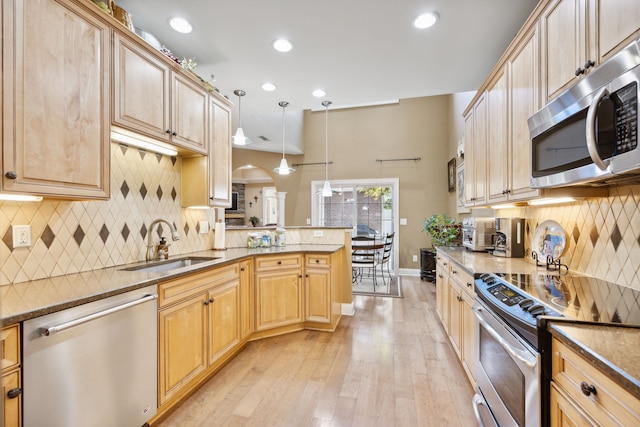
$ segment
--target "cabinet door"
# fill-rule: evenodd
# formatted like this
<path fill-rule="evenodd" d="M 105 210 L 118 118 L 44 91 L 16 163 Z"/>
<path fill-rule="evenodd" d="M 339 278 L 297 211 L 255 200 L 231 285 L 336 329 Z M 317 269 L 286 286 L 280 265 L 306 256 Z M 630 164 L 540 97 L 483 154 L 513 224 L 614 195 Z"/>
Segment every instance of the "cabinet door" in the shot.
<path fill-rule="evenodd" d="M 450 340 L 458 357 L 462 358 L 461 350 L 462 346 L 461 335 L 462 326 L 461 325 L 461 290 L 455 280 L 450 279 L 448 282 L 449 284 L 449 327 L 448 331 Z"/>
<path fill-rule="evenodd" d="M 20 374 L 20 370 L 13 371 L 0 377 L 0 381 L 3 398 L 2 416 L 4 423 L 4 427 L 18 427 L 22 425 L 22 394 L 20 394 L 16 397 L 12 398 L 8 397 L 8 392 L 13 389 L 21 387 Z"/>
<path fill-rule="evenodd" d="M 302 293 L 300 281 L 301 275 L 301 270 L 297 269 L 278 271 L 260 273 L 256 274 L 256 317 L 256 331 L 297 323 L 302 321 Z"/>
<path fill-rule="evenodd" d="M 540 17 L 543 45 L 542 51 L 545 80 L 544 88 L 545 92 L 545 103 L 552 99 L 575 82 L 576 77 L 575 72 L 577 68 L 583 68 L 587 59 L 595 60 L 595 58 L 589 58 L 589 49 L 587 35 L 587 17 L 586 0 L 557 0 L 550 3 Z"/>
<path fill-rule="evenodd" d="M 511 153 L 510 159 L 511 165 L 511 178 L 509 198 L 515 200 L 536 197 L 539 192 L 530 188 L 531 176 L 531 162 L 530 135 L 528 125 L 528 118 L 539 109 L 538 56 L 538 32 L 535 26 L 523 40 L 521 47 L 510 61 L 510 91 L 511 131 L 510 135 Z"/>
<path fill-rule="evenodd" d="M 487 125 L 488 121 L 486 95 L 482 95 L 476 102 L 474 109 L 473 134 L 473 152 L 475 196 L 474 205 L 482 205 L 486 204 L 487 198 L 486 186 L 487 174 L 487 147 L 488 143 L 487 136 Z"/>
<path fill-rule="evenodd" d="M 619 50 L 640 37 L 640 3 L 636 0 L 617 0 L 613 1 L 605 0 L 591 0 L 595 2 L 597 6 L 598 49 L 600 63 L 614 54 Z"/>
<path fill-rule="evenodd" d="M 209 101 L 209 96 L 207 91 L 188 78 L 177 73 L 172 73 L 172 92 L 171 131 L 173 143 L 194 152 L 202 154 L 208 154 L 209 141 L 209 137 L 207 125 L 208 121 Z"/>
<path fill-rule="evenodd" d="M 202 294 L 158 312 L 159 314 L 159 393 L 161 405 L 183 388 L 188 386 L 191 380 L 206 369 L 207 365 L 206 353 L 207 349 L 206 324 L 206 296 Z"/>
<path fill-rule="evenodd" d="M 239 341 L 239 280 L 234 280 L 209 292 L 207 302 L 209 313 L 209 352 L 209 365 L 211 365 L 233 348 Z"/>
<path fill-rule="evenodd" d="M 449 279 L 447 270 L 438 262 L 436 270 L 436 288 L 437 310 L 440 319 L 446 331 L 448 331 L 449 322 L 448 317 L 449 312 L 448 308 L 449 300 L 449 288 L 448 279 Z"/>
<path fill-rule="evenodd" d="M 305 272 L 305 297 L 306 301 L 305 308 L 305 320 L 308 321 L 324 323 L 330 323 L 331 319 L 331 272 L 329 268 L 308 268 Z"/>
<path fill-rule="evenodd" d="M 2 191 L 10 193 L 27 193 L 74 199 L 109 199 L 110 108 L 110 30 L 108 25 L 69 0 L 2 0 L 2 51 L 4 68 L 2 82 L 3 103 L 2 114 Z"/>
<path fill-rule="evenodd" d="M 170 71 L 166 64 L 154 55 L 137 44 L 123 37 L 116 32 L 114 36 L 114 66 L 113 83 L 114 87 L 113 110 L 113 120 L 116 124 L 161 140 L 169 141 L 171 137 L 169 113 L 170 109 Z"/>
<path fill-rule="evenodd" d="M 231 202 L 232 149 L 231 146 L 231 111 L 228 105 L 224 104 L 213 96 L 210 96 L 210 139 L 212 144 L 209 157 L 210 167 L 210 205 L 218 207 L 231 207 Z"/>
<path fill-rule="evenodd" d="M 253 316 L 254 312 L 253 295 L 253 260 L 245 260 L 240 262 L 240 338 L 243 339 L 247 338 L 253 331 Z"/>
<path fill-rule="evenodd" d="M 475 172 L 474 143 L 474 119 L 473 110 L 472 108 L 464 118 L 464 141 L 466 157 L 465 166 L 464 197 L 464 202 L 465 206 L 473 206 L 475 201 Z"/>
<path fill-rule="evenodd" d="M 475 385 L 474 358 L 475 332 L 475 320 L 473 312 L 474 298 L 463 292 L 462 295 L 461 308 L 462 346 L 462 363 L 471 383 Z"/>
<path fill-rule="evenodd" d="M 508 144 L 509 144 L 508 133 L 507 75 L 505 66 L 494 84 L 489 88 L 487 93 L 488 113 L 488 134 L 487 155 L 487 195 L 489 203 L 503 202 L 507 200 L 509 188 L 509 172 L 510 168 Z"/>
<path fill-rule="evenodd" d="M 558 389 L 556 385 L 552 381 L 550 392 L 550 425 L 553 427 L 573 427 L 596 426 L 597 424 L 592 420 L 580 409 L 578 405 L 567 397 Z"/>

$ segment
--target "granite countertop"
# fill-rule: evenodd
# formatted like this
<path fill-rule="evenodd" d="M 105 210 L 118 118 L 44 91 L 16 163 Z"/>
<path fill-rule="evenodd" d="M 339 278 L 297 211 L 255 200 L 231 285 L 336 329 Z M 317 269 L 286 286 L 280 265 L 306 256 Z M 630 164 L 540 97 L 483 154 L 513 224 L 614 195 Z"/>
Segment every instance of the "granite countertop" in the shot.
<path fill-rule="evenodd" d="M 552 335 L 577 352 L 590 363 L 638 399 L 640 399 L 640 365 L 638 361 L 638 349 L 640 349 L 640 327 L 626 327 L 614 325 L 558 322 L 551 322 L 547 323 L 547 329 Z"/>
<path fill-rule="evenodd" d="M 494 256 L 486 252 L 476 252 L 470 251 L 461 246 L 453 246 L 449 247 L 436 247 L 437 251 L 447 256 L 460 265 L 471 274 L 492 273 L 527 274 L 533 274 L 542 270 L 549 275 L 546 265 L 541 266 L 537 266 L 534 260 L 526 258 L 507 258 Z"/>
<path fill-rule="evenodd" d="M 146 264 L 141 262 L 55 277 L 0 286 L 0 323 L 5 325 L 19 322 L 115 295 L 180 277 L 201 270 L 234 262 L 244 258 L 255 256 L 288 253 L 332 253 L 341 249 L 344 245 L 328 244 L 300 244 L 281 247 L 257 248 L 234 248 L 221 251 L 210 250 L 172 256 L 168 259 L 179 259 L 187 256 L 200 257 L 215 257 L 216 259 L 164 272 L 125 271 L 121 269 Z"/>

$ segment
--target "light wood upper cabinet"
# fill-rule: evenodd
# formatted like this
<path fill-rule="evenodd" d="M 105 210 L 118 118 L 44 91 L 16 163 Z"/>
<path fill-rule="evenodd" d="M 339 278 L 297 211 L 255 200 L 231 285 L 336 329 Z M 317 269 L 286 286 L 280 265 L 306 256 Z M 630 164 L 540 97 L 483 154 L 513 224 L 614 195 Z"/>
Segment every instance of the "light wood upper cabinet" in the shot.
<path fill-rule="evenodd" d="M 538 46 L 539 46 L 537 25 L 534 25 L 523 38 L 518 49 L 508 62 L 510 77 L 510 83 L 508 89 L 510 145 L 509 165 L 511 169 L 508 199 L 513 201 L 517 200 L 530 199 L 539 195 L 538 191 L 530 188 L 531 178 L 531 145 L 528 124 L 528 118 L 538 110 L 540 105 Z"/>
<path fill-rule="evenodd" d="M 108 199 L 110 180 L 110 141 L 110 50 L 111 30 L 107 23 L 93 15 L 90 10 L 67 0 L 3 0 L 1 4 L 2 12 L 2 172 L 1 191 L 9 193 L 24 193 L 68 199 Z"/>
<path fill-rule="evenodd" d="M 210 180 L 211 190 L 210 202 L 212 206 L 221 207 L 231 207 L 232 165 L 231 129 L 232 125 L 231 107 L 228 101 L 219 99 L 212 95 L 210 98 L 210 133 L 211 149 L 209 158 L 210 166 Z"/>
<path fill-rule="evenodd" d="M 207 154 L 209 145 L 208 122 L 209 93 L 180 70 L 172 70 L 166 59 L 159 53 L 124 34 L 116 33 L 114 35 L 114 56 L 113 79 L 114 90 L 113 105 L 113 124 L 174 145 L 191 153 Z"/>
<path fill-rule="evenodd" d="M 640 38 L 640 2 L 636 0 L 591 0 L 592 8 L 596 10 L 598 33 L 597 31 L 598 56 L 599 62 L 606 60 L 616 52 L 626 46 L 634 40 Z"/>
<path fill-rule="evenodd" d="M 509 143 L 508 132 L 508 82 L 506 68 L 504 66 L 501 72 L 487 91 L 488 115 L 490 119 L 488 125 L 488 138 L 490 142 L 487 148 L 487 163 L 488 167 L 487 174 L 487 195 L 489 203 L 505 202 L 508 196 L 511 168 Z"/>
<path fill-rule="evenodd" d="M 473 108 L 473 112 L 465 118 L 465 153 L 470 153 L 473 160 L 473 165 L 465 163 L 465 205 L 470 206 L 481 206 L 487 203 L 487 187 L 486 185 L 487 175 L 487 104 L 485 94 L 482 94 L 477 100 Z"/>

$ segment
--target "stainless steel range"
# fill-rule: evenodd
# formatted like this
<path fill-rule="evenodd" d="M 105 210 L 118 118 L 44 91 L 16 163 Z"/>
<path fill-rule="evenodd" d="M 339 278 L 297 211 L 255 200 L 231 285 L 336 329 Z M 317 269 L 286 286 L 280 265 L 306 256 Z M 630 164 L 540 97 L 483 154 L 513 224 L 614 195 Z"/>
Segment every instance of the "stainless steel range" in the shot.
<path fill-rule="evenodd" d="M 545 322 L 550 319 L 562 317 L 580 321 L 611 323 L 640 324 L 640 292 L 601 280 L 571 273 L 560 274 L 556 271 L 543 270 L 540 274 L 482 274 L 475 279 L 477 297 L 474 312 L 476 318 L 475 365 L 478 393 L 474 398 L 474 409 L 481 425 L 488 425 L 492 422 L 502 427 L 515 426 L 523 427 L 546 425 L 546 406 L 547 382 L 542 379 L 544 361 L 541 355 L 544 351 L 541 334 Z M 492 421 L 482 417 L 481 406 L 489 407 Z"/>

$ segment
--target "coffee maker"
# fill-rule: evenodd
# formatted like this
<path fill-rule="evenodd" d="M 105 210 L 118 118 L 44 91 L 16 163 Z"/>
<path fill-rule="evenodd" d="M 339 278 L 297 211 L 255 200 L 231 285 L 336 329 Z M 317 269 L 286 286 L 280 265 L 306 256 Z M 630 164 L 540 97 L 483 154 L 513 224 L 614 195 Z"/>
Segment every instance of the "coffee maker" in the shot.
<path fill-rule="evenodd" d="M 493 254 L 494 256 L 514 258 L 520 258 L 524 257 L 524 229 L 525 221 L 521 218 L 496 218 L 495 223 L 495 227 L 496 237 L 494 243 Z"/>

